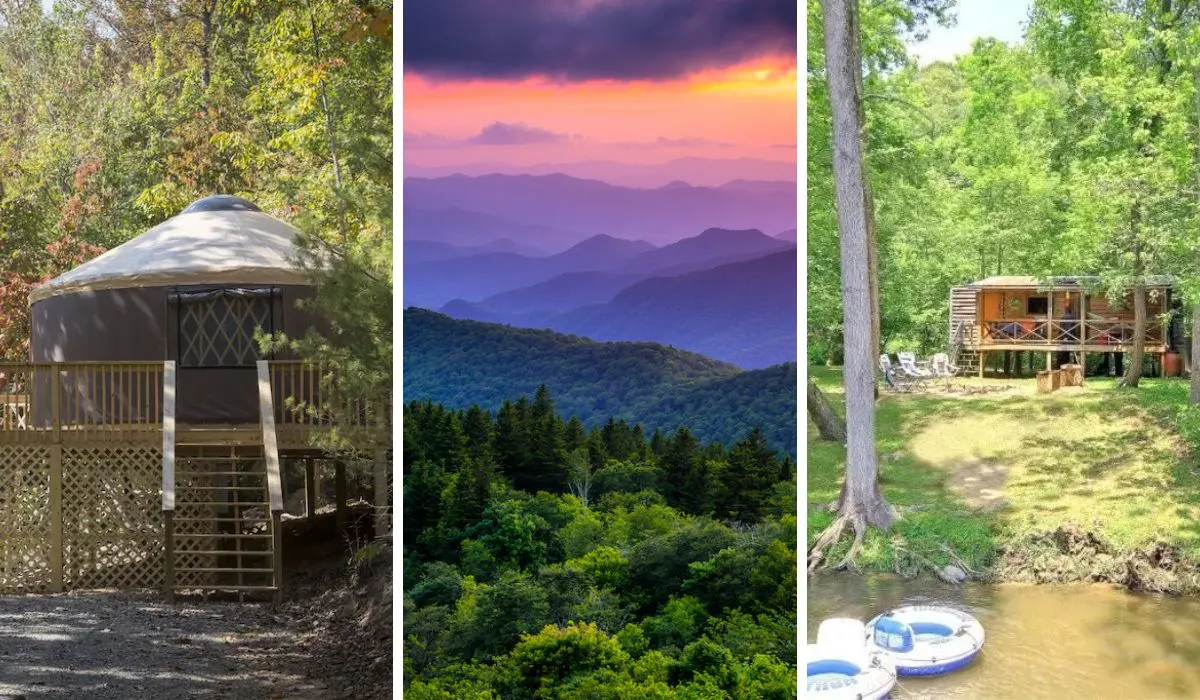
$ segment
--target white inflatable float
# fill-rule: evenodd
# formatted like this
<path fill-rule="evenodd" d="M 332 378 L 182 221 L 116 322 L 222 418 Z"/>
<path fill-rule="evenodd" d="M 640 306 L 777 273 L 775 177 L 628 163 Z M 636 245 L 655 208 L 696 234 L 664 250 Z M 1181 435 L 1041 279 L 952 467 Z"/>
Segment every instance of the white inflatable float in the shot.
<path fill-rule="evenodd" d="M 936 605 L 911 605 L 897 608 L 875 618 L 867 624 L 867 634 L 872 648 L 886 653 L 894 664 L 898 676 L 935 676 L 960 669 L 971 663 L 981 650 L 985 639 L 983 627 L 973 616 L 955 609 Z"/>
<path fill-rule="evenodd" d="M 816 643 L 807 645 L 806 655 L 807 675 L 805 697 L 829 700 L 881 700 L 887 697 L 897 680 L 894 666 L 886 653 L 872 650 L 867 641 L 866 627 L 861 621 L 847 618 L 834 618 L 823 621 L 819 629 Z"/>

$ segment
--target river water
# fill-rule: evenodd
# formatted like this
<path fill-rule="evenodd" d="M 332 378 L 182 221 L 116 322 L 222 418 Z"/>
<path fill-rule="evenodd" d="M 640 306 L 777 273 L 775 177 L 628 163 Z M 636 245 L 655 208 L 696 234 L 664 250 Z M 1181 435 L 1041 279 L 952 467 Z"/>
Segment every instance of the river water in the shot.
<path fill-rule="evenodd" d="M 941 603 L 965 609 L 979 619 L 986 631 L 985 649 L 969 668 L 933 679 L 901 678 L 891 698 L 969 698 L 992 699 L 1117 700 L 1200 699 L 1200 599 L 1140 595 L 1105 586 L 968 585 L 955 587 L 935 582 L 903 580 L 894 577 L 829 574 L 808 578 L 808 642 L 814 642 L 820 622 L 828 617 L 853 617 L 865 621 L 895 606 L 914 602 Z"/>

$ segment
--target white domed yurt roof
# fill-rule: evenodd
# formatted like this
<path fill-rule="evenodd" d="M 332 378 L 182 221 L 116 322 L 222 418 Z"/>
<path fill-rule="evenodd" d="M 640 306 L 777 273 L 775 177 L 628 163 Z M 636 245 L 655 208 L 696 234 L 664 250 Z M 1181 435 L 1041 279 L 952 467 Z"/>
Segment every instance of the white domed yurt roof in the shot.
<path fill-rule="evenodd" d="M 135 238 L 32 290 L 29 304 L 63 294 L 114 289 L 182 285 L 209 284 L 300 285 L 309 283 L 303 272 L 291 263 L 293 241 L 299 230 L 287 223 L 261 212 L 254 205 L 235 197 L 220 195 L 198 200 L 181 213 Z"/>

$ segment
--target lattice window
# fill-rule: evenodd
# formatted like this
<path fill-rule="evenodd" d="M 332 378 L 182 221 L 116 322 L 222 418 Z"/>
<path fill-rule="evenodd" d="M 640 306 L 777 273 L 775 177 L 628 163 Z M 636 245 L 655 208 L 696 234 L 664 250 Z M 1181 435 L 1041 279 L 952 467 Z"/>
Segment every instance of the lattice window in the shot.
<path fill-rule="evenodd" d="M 214 292 L 198 294 L 192 300 L 180 294 L 178 307 L 179 329 L 179 360 L 182 367 L 252 367 L 261 355 L 256 337 L 258 331 L 273 332 L 271 295 L 243 295 Z"/>

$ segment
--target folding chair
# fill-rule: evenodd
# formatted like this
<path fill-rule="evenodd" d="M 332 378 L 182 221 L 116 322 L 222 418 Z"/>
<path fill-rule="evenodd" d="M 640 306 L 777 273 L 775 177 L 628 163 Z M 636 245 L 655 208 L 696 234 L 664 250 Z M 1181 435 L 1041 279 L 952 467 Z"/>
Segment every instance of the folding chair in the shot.
<path fill-rule="evenodd" d="M 932 372 L 935 377 L 946 380 L 946 388 L 949 389 L 952 385 L 954 378 L 958 376 L 961 371 L 961 369 L 951 363 L 947 353 L 936 353 L 932 359 Z"/>
<path fill-rule="evenodd" d="M 894 391 L 907 393 L 912 390 L 914 383 L 913 378 L 903 371 L 897 371 L 897 368 L 892 365 L 890 357 L 886 353 L 879 356 L 879 367 L 884 379 L 885 387 Z"/>
<path fill-rule="evenodd" d="M 917 365 L 915 353 L 909 352 L 901 352 L 897 354 L 900 364 L 901 370 L 912 378 L 917 388 L 921 388 L 929 381 L 935 378 L 933 372 Z"/>

